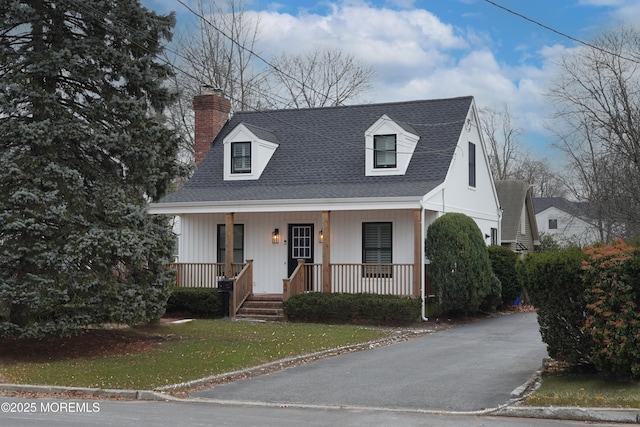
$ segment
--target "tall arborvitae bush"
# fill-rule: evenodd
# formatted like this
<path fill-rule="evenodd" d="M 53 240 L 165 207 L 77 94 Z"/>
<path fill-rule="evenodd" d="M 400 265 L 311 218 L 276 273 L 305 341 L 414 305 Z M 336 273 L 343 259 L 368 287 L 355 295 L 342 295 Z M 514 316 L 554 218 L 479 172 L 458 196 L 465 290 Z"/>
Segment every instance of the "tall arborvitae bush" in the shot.
<path fill-rule="evenodd" d="M 580 248 L 568 248 L 568 249 L 529 254 L 517 265 L 524 286 L 528 292 L 532 304 L 536 307 L 542 340 L 547 344 L 547 351 L 551 357 L 562 360 L 574 365 L 584 365 L 591 364 L 591 358 L 593 343 L 590 334 L 584 331 L 586 315 L 585 287 L 582 280 L 581 271 L 582 262 L 585 257 Z"/>
<path fill-rule="evenodd" d="M 426 255 L 430 261 L 427 271 L 431 279 L 440 306 L 443 311 L 452 314 L 476 314 L 481 308 L 488 309 L 495 308 L 496 301 L 500 299 L 500 284 L 493 276 L 489 259 L 488 251 L 481 232 L 474 220 L 464 214 L 456 213 L 448 213 L 435 220 L 428 228 L 426 243 Z"/>
<path fill-rule="evenodd" d="M 607 372 L 626 377 L 640 378 L 640 253 L 637 248 L 630 246 L 620 239 L 612 244 L 585 248 L 586 258 L 583 263 L 583 275 L 586 288 L 586 309 L 587 315 L 584 330 L 592 338 L 594 347 L 593 361 L 599 371 Z"/>

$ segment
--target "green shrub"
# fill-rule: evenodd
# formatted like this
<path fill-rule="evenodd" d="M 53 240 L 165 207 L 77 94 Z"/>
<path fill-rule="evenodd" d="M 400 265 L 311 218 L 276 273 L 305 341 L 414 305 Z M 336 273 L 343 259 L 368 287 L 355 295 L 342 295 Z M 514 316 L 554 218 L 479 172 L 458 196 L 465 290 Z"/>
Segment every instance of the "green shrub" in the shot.
<path fill-rule="evenodd" d="M 188 314 L 196 317 L 213 318 L 219 318 L 224 316 L 224 310 L 222 304 L 222 300 L 216 288 L 173 288 L 172 292 L 168 300 L 166 312 L 169 314 L 173 313 Z"/>
<path fill-rule="evenodd" d="M 590 364 L 593 347 L 592 339 L 583 329 L 586 320 L 584 292 L 585 288 L 581 276 L 581 265 L 585 256 L 579 248 L 570 248 L 562 250 L 549 251 L 527 255 L 523 261 L 518 264 L 522 282 L 529 294 L 532 304 L 536 307 L 542 340 L 546 343 L 549 356 L 576 365 Z"/>
<path fill-rule="evenodd" d="M 492 272 L 486 245 L 481 232 L 474 220 L 464 214 L 456 213 L 448 213 L 438 218 L 429 226 L 426 241 L 426 254 L 431 263 L 427 271 L 432 280 L 433 285 L 438 301 L 443 312 L 454 314 L 474 314 L 478 312 L 485 301 L 485 297 L 491 294 L 492 282 Z"/>
<path fill-rule="evenodd" d="M 503 306 L 513 305 L 514 301 L 521 295 L 522 287 L 516 271 L 516 265 L 519 257 L 511 250 L 505 247 L 498 245 L 492 245 L 488 247 L 489 258 L 491 262 L 492 270 L 496 277 L 500 280 L 501 286 L 501 302 Z"/>
<path fill-rule="evenodd" d="M 312 292 L 297 295 L 287 300 L 284 304 L 284 312 L 288 319 L 299 321 L 319 321 L 350 322 L 355 320 L 415 322 L 420 320 L 421 306 L 421 299 L 391 295 L 326 293 Z"/>
<path fill-rule="evenodd" d="M 587 316 L 584 330 L 591 335 L 594 345 L 593 362 L 600 371 L 628 377 L 640 378 L 640 313 L 638 309 L 640 305 L 640 254 L 637 249 L 619 240 L 613 244 L 585 248 L 584 251 L 588 256 L 584 263 L 583 276 L 586 288 Z"/>
<path fill-rule="evenodd" d="M 481 301 L 480 309 L 485 312 L 491 312 L 496 311 L 498 307 L 502 306 L 502 296 L 501 298 L 502 286 L 500 281 L 493 273 L 490 277 L 490 286 L 489 293 L 484 297 L 482 303 Z"/>

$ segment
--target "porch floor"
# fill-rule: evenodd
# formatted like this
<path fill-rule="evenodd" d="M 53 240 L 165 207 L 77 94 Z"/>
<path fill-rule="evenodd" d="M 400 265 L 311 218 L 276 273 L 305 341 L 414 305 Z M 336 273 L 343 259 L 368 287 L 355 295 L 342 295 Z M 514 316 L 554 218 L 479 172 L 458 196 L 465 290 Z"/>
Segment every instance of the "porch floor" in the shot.
<path fill-rule="evenodd" d="M 263 320 L 280 321 L 284 320 L 283 303 L 283 294 L 252 294 L 247 299 L 236 314 L 236 318 L 251 320 Z"/>

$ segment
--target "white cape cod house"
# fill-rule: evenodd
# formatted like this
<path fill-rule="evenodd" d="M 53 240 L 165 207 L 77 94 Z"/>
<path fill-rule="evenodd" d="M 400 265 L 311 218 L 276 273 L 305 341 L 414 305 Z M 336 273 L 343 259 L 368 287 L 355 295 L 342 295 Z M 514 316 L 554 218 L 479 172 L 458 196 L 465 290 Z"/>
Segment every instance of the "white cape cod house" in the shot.
<path fill-rule="evenodd" d="M 473 218 L 489 243 L 499 243 L 501 212 L 484 146 L 474 99 L 469 97 L 321 108 L 249 112 L 237 112 L 229 117 L 230 103 L 219 94 L 204 94 L 193 99 L 196 116 L 196 172 L 183 188 L 150 205 L 150 213 L 180 216 L 178 286 L 216 286 L 216 281 L 225 274 L 236 279 L 231 306 L 232 317 L 248 297 L 270 294 L 281 300 L 304 291 L 393 294 L 424 297 L 427 262 L 423 249 L 428 226 L 446 212 L 461 212 Z"/>

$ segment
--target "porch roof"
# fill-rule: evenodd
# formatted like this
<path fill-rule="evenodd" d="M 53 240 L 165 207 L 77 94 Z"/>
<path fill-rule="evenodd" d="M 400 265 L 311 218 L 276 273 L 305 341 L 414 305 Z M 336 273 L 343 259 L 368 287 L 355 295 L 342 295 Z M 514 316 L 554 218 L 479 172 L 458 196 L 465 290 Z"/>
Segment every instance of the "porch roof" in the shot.
<path fill-rule="evenodd" d="M 352 106 L 258 112 L 237 112 L 216 137 L 208 154 L 185 187 L 151 205 L 152 212 L 171 206 L 222 202 L 285 201 L 292 203 L 313 200 L 342 200 L 407 198 L 418 201 L 444 181 L 473 100 L 472 96 L 456 98 Z M 365 176 L 365 131 L 384 114 L 403 124 L 412 128 L 420 137 L 405 176 Z M 263 129 L 278 140 L 279 145 L 259 180 L 225 181 L 223 175 L 223 140 L 239 123 Z"/>

